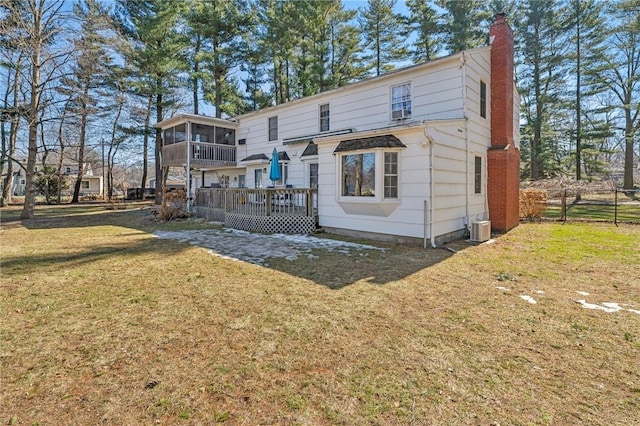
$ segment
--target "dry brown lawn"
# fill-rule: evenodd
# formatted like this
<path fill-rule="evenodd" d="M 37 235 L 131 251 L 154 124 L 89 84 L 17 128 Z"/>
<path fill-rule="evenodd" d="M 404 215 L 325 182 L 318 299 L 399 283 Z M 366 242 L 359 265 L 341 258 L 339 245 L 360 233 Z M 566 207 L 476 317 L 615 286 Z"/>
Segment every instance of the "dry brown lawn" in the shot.
<path fill-rule="evenodd" d="M 524 224 L 490 244 L 451 243 L 458 252 L 387 245 L 385 251 L 355 251 L 349 255 L 316 251 L 317 258 L 292 261 L 273 259 L 267 268 L 214 256 L 199 247 L 153 237 L 151 230 L 208 227 L 191 221 L 159 226 L 142 210 L 108 211 L 96 206 L 37 208 L 37 219 L 18 222 L 16 210 L 2 209 L 0 305 L 0 424 L 35 425 L 238 424 L 361 425 L 640 425 L 640 226 Z M 622 309 L 616 312 L 588 309 L 575 302 L 581 298 L 592 304 L 615 301 Z M 523 295 L 534 297 L 536 305 L 523 300 Z"/>

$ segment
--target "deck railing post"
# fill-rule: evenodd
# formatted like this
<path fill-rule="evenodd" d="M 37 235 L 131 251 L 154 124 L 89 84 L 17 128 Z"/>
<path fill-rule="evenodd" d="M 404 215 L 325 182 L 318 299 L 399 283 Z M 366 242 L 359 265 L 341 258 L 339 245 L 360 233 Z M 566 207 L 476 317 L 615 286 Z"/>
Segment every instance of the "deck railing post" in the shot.
<path fill-rule="evenodd" d="M 266 206 L 266 216 L 271 216 L 272 208 L 272 204 L 271 195 L 272 197 L 271 191 L 270 189 L 266 189 L 266 198 L 265 202 Z"/>

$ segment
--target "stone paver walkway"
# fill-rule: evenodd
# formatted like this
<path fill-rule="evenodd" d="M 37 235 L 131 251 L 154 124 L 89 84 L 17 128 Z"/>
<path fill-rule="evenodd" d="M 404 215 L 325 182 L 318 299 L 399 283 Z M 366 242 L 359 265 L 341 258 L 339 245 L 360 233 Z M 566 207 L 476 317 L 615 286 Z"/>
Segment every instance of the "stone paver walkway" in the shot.
<path fill-rule="evenodd" d="M 363 250 L 385 250 L 379 247 L 305 235 L 293 235 L 275 234 L 269 235 L 253 233 L 227 228 L 224 229 L 177 231 L 157 231 L 153 233 L 156 237 L 175 240 L 189 243 L 193 245 L 209 249 L 212 254 L 223 257 L 252 263 L 267 266 L 266 259 L 273 257 L 282 258 L 293 261 L 300 256 L 314 257 L 312 249 L 343 253 L 347 255 L 367 255 Z"/>

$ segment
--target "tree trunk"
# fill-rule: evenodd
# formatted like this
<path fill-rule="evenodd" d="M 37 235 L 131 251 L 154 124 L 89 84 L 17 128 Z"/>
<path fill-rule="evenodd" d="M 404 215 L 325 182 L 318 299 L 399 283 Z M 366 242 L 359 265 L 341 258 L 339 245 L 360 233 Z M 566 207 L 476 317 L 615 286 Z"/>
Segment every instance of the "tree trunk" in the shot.
<path fill-rule="evenodd" d="M 624 176 L 623 189 L 630 190 L 634 189 L 634 170 L 633 166 L 634 152 L 634 148 L 633 144 L 634 140 L 634 136 L 633 121 L 631 117 L 631 110 L 628 108 L 625 109 L 625 155 Z"/>
<path fill-rule="evenodd" d="M 582 161 L 581 156 L 582 144 L 581 137 L 582 139 L 581 118 L 581 59 L 580 55 L 581 51 L 580 28 L 580 4 L 578 0 L 576 3 L 576 31 L 577 29 L 576 38 L 576 180 L 581 180 L 581 165 Z"/>
<path fill-rule="evenodd" d="M 12 119 L 10 127 L 8 144 L 3 153 L 3 159 L 7 160 L 7 173 L 3 184 L 2 199 L 0 205 L 1 207 L 12 201 L 14 180 L 14 162 L 13 157 L 14 157 L 18 131 L 20 121 L 20 117 L 16 114 Z"/>
<path fill-rule="evenodd" d="M 88 85 L 85 85 L 82 96 L 81 105 L 82 103 L 81 119 L 78 150 L 78 172 L 75 183 L 73 197 L 70 203 L 78 203 L 82 180 L 84 172 L 84 157 L 86 134 L 86 130 L 88 119 L 88 105 L 85 103 L 88 96 Z"/>
<path fill-rule="evenodd" d="M 199 115 L 199 95 L 198 97 L 199 80 L 198 76 L 199 70 L 199 62 L 197 57 L 201 47 L 201 38 L 200 34 L 196 34 L 196 40 L 194 50 L 194 66 L 193 70 L 194 74 L 193 79 L 193 110 L 195 115 Z"/>
<path fill-rule="evenodd" d="M 143 141 L 143 169 L 141 183 L 141 188 L 140 199 L 144 201 L 144 193 L 146 189 L 146 184 L 148 172 L 148 150 L 149 138 L 150 120 L 152 101 L 152 97 L 149 97 L 147 104 L 147 108 L 146 112 L 145 121 Z M 156 185 L 157 187 L 157 180 Z"/>
<path fill-rule="evenodd" d="M 155 138 L 155 180 L 156 184 L 155 193 L 155 204 L 158 205 L 162 204 L 164 187 L 164 180 L 162 164 L 162 148 L 163 144 L 162 137 L 162 130 L 157 127 Z M 156 123 L 163 121 L 163 115 L 162 94 L 158 93 L 156 96 Z M 159 92 L 162 86 L 162 82 L 158 80 L 156 86 Z"/>
<path fill-rule="evenodd" d="M 28 117 L 29 122 L 28 141 L 28 150 L 27 163 L 25 171 L 25 198 L 23 208 L 20 217 L 22 219 L 32 219 L 34 215 L 36 193 L 34 176 L 37 156 L 37 142 L 38 130 L 39 110 L 41 90 L 40 83 L 41 74 L 40 71 L 40 57 L 42 45 L 42 41 L 36 37 L 33 48 L 31 68 L 31 80 L 30 84 L 31 96 Z M 35 14 L 34 19 L 36 28 L 40 28 L 40 16 Z"/>

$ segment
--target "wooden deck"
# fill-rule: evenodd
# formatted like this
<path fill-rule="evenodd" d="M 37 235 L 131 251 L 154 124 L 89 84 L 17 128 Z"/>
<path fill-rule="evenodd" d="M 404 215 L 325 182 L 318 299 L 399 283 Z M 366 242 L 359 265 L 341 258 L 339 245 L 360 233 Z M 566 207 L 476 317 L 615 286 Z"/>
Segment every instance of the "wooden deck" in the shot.
<path fill-rule="evenodd" d="M 199 188 L 196 193 L 194 207 L 195 215 L 213 221 L 224 222 L 227 227 L 255 232 L 297 234 L 306 234 L 314 232 L 317 222 L 317 190 L 306 188 L 275 188 L 257 189 L 235 188 Z"/>

